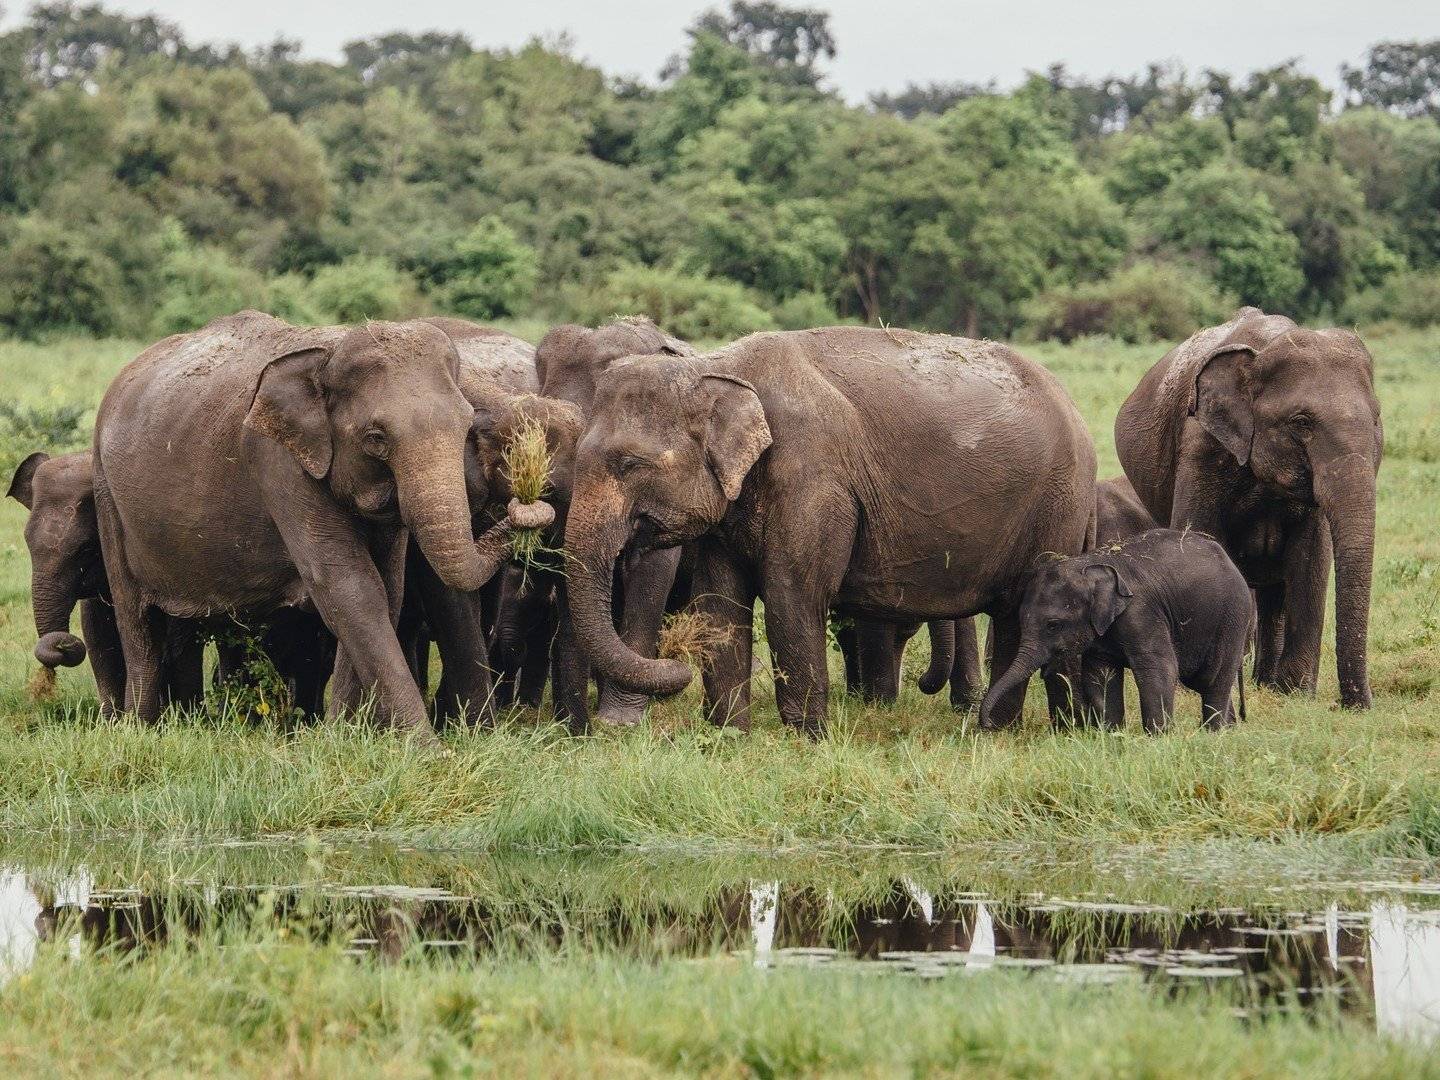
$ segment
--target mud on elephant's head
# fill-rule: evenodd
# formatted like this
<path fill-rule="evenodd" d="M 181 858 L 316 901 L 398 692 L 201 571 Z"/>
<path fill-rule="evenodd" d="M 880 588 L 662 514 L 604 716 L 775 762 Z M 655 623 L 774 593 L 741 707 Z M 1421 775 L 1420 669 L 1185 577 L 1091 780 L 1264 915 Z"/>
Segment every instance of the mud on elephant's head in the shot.
<path fill-rule="evenodd" d="M 33 654 L 46 667 L 75 666 L 83 661 L 87 652 L 83 640 L 69 632 L 71 615 L 78 601 L 103 594 L 105 579 L 94 500 L 92 455 L 87 451 L 52 458 L 41 451 L 30 455 L 17 468 L 7 493 L 31 511 L 24 531 L 32 565 L 32 605 L 38 638 Z"/>
<path fill-rule="evenodd" d="M 588 426 L 576 453 L 574 493 L 566 528 L 572 607 L 582 643 L 601 672 L 624 687 L 652 694 L 675 693 L 689 681 L 689 669 L 672 661 L 647 660 L 632 653 L 613 632 L 610 591 L 615 560 L 628 545 L 640 548 L 673 546 L 703 535 L 722 521 L 741 494 L 746 478 L 773 440 L 764 407 L 754 386 L 742 378 L 705 369 L 703 359 L 649 357 L 618 361 L 598 381 Z"/>
<path fill-rule="evenodd" d="M 310 477 L 326 483 L 335 499 L 358 514 L 376 520 L 402 519 L 445 584 L 464 591 L 479 588 L 485 575 L 472 538 L 464 461 L 474 411 L 459 389 L 457 349 L 441 329 L 426 322 L 403 323 L 371 323 L 345 331 L 300 332 L 298 344 L 272 359 L 260 376 L 245 426 L 285 445 Z"/>

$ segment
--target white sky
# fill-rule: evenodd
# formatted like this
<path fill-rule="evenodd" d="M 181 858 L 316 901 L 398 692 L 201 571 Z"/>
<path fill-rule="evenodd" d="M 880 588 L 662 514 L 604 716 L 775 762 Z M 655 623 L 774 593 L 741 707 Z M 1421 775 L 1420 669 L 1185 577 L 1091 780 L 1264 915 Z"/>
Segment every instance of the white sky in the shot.
<path fill-rule="evenodd" d="M 1440 4 L 1430 0 L 1196 0 L 1184 4 L 1120 0 L 795 0 L 797 6 L 821 6 L 830 9 L 840 54 L 829 69 L 832 83 L 851 101 L 863 100 L 871 91 L 897 89 L 908 82 L 953 81 L 1016 83 L 1025 73 L 1062 59 L 1073 72 L 1093 76 L 1138 72 L 1151 60 L 1177 60 L 1193 71 L 1208 67 L 1242 73 L 1298 56 L 1306 69 L 1334 86 L 1341 62 L 1357 62 L 1375 41 L 1440 38 Z M 301 40 L 309 53 L 333 59 L 344 41 L 397 29 L 463 31 L 479 46 L 518 46 L 532 36 L 569 31 L 578 53 L 610 73 L 654 77 L 666 58 L 684 46 L 684 27 L 711 3 L 681 0 L 513 0 L 503 3 L 450 0 L 228 0 L 118 0 L 105 6 L 135 13 L 155 12 L 181 25 L 191 40 L 263 44 L 280 34 Z M 0 0 L 8 10 L 3 25 L 14 25 L 25 0 Z"/>

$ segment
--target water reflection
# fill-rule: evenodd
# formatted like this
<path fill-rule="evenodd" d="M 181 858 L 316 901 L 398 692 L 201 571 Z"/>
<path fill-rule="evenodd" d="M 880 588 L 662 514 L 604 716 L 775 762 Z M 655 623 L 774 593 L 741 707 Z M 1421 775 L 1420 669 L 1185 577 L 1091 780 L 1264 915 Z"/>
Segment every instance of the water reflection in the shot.
<path fill-rule="evenodd" d="M 343 942 L 349 954 L 395 960 L 415 950 L 475 953 L 613 947 L 641 957 L 743 955 L 760 967 L 805 967 L 890 972 L 903 977 L 948 978 L 997 969 L 1032 969 L 1035 977 L 1090 982 L 1133 980 L 1164 989 L 1197 984 L 1230 985 L 1248 1010 L 1287 1008 L 1331 998 L 1343 1009 L 1371 1012 L 1381 1032 L 1434 1036 L 1440 1033 L 1440 913 L 1380 902 L 1365 910 L 1345 910 L 1334 904 L 1318 911 L 1220 909 L 1185 913 L 1152 906 L 1037 897 L 1024 902 L 1000 902 L 972 893 L 933 894 L 911 878 L 899 877 L 885 893 L 857 903 L 840 903 L 829 889 L 762 879 L 717 888 L 691 905 L 620 898 L 565 903 L 532 896 L 514 903 L 460 896 L 439 888 L 327 886 L 288 887 L 180 886 L 160 895 L 123 888 L 101 888 L 85 873 L 52 880 L 19 869 L 0 869 L 0 983 L 32 964 L 39 942 L 59 940 L 77 957 L 89 946 L 122 953 L 213 930 L 226 921 L 301 924 L 311 933 Z"/>

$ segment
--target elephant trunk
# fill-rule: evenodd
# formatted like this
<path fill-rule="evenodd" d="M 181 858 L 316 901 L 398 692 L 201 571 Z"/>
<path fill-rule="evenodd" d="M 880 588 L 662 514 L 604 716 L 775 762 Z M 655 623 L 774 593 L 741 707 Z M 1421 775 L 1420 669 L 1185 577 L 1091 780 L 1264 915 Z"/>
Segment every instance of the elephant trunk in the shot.
<path fill-rule="evenodd" d="M 391 464 L 396 482 L 401 517 L 433 569 L 448 587 L 463 592 L 478 590 L 493 576 L 494 564 L 480 555 L 473 535 L 470 506 L 464 475 L 464 439 L 455 440 L 438 438 L 396 455 Z"/>
<path fill-rule="evenodd" d="M 57 575 L 47 568 L 44 572 L 37 570 L 32 576 L 32 604 L 38 640 L 34 650 L 35 659 L 48 668 L 77 666 L 86 658 L 86 646 L 82 640 L 69 632 L 70 618 L 78 599 L 77 590 L 73 585 L 57 579 Z"/>
<path fill-rule="evenodd" d="M 566 524 L 566 546 L 569 554 L 567 586 L 575 635 L 597 670 L 607 679 L 625 688 L 657 696 L 670 696 L 683 690 L 692 679 L 690 667 L 674 660 L 653 660 L 639 656 L 622 641 L 614 628 L 612 611 L 614 567 L 628 537 L 628 501 L 614 481 L 604 476 L 597 482 L 577 486 Z"/>
<path fill-rule="evenodd" d="M 1315 470 L 1315 488 L 1317 500 L 1328 521 L 1333 544 L 1336 580 L 1335 612 L 1337 668 L 1342 706 L 1349 708 L 1368 708 L 1372 702 L 1367 670 L 1368 619 L 1371 599 L 1375 524 L 1375 479 L 1373 466 L 1367 456 L 1355 454 L 1332 461 Z"/>
<path fill-rule="evenodd" d="M 980 712 L 980 727 L 989 729 L 993 726 L 992 714 L 997 705 L 1009 694 L 1026 685 L 1031 677 L 1050 660 L 1049 650 L 1032 640 L 1022 640 L 1021 646 L 1009 668 L 993 683 L 983 700 Z"/>
<path fill-rule="evenodd" d="M 935 620 L 928 624 L 931 648 L 930 663 L 917 684 L 924 694 L 934 694 L 948 684 L 954 664 L 956 648 L 956 625 L 954 620 Z"/>

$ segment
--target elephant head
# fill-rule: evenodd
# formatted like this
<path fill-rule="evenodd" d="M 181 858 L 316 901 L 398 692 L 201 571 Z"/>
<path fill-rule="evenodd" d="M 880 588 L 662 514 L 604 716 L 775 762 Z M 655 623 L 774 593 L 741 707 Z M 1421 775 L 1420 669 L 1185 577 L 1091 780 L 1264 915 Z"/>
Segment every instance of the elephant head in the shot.
<path fill-rule="evenodd" d="M 992 708 L 1006 695 L 1025 684 L 1038 671 L 1064 657 L 1077 657 L 1107 631 L 1128 605 L 1133 594 L 1119 570 L 1111 564 L 1083 556 L 1051 562 L 1034 571 L 1021 603 L 1021 641 L 1012 665 L 992 684 L 981 705 L 980 726 L 990 728 Z"/>
<path fill-rule="evenodd" d="M 31 511 L 24 533 L 32 564 L 32 604 L 38 640 L 33 653 L 45 667 L 78 666 L 87 656 L 84 641 L 69 632 L 71 614 L 79 601 L 103 593 L 105 580 L 94 501 L 92 456 L 88 451 L 52 458 L 41 452 L 33 453 L 18 466 L 7 493 Z"/>
<path fill-rule="evenodd" d="M 544 336 L 536 348 L 535 364 L 542 395 L 571 402 L 587 413 L 592 405 L 597 378 L 613 363 L 626 357 L 648 355 L 695 356 L 694 350 L 686 343 L 663 333 L 651 320 L 643 316 L 621 318 L 594 329 L 570 324 L 555 327 Z"/>
<path fill-rule="evenodd" d="M 1328 524 L 1334 548 L 1336 580 L 1336 648 L 1342 703 L 1354 707 L 1368 707 L 1370 694 L 1365 660 L 1374 548 L 1376 482 L 1383 446 L 1383 429 L 1373 383 L 1373 360 L 1360 339 L 1350 331 L 1293 329 L 1269 339 L 1245 341 L 1242 322 L 1241 331 L 1212 350 L 1197 371 L 1190 407 L 1191 416 L 1242 466 L 1264 485 L 1299 504 L 1318 507 Z"/>
<path fill-rule="evenodd" d="M 629 543 L 645 548 L 674 546 L 702 535 L 720 523 L 740 495 L 747 476 L 773 439 L 756 387 L 741 378 L 707 369 L 691 359 L 649 357 L 617 362 L 598 381 L 589 425 L 576 452 L 574 492 L 565 530 L 572 614 L 579 641 L 601 674 L 626 688 L 650 694 L 674 694 L 686 686 L 691 675 L 685 664 L 639 657 L 620 640 L 612 623 L 611 592 L 615 560 Z"/>
<path fill-rule="evenodd" d="M 339 335 L 302 331 L 298 345 L 271 359 L 259 377 L 245 426 L 286 446 L 309 476 L 327 485 L 335 499 L 361 516 L 378 521 L 401 519 L 446 585 L 466 592 L 479 588 L 489 576 L 472 534 L 464 464 L 474 411 L 458 387 L 458 356 L 452 341 L 437 326 L 416 321 L 405 323 L 370 323 Z"/>
<path fill-rule="evenodd" d="M 471 391 L 469 396 L 474 412 L 471 428 L 471 452 L 467 460 L 467 478 L 473 510 L 479 511 L 484 505 L 504 507 L 514 495 L 504 464 L 505 451 L 510 442 L 526 425 L 535 424 L 544 429 L 550 462 L 549 489 L 545 501 L 561 510 L 568 505 L 573 487 L 576 445 L 585 424 L 579 410 L 569 402 L 527 394 L 516 395 L 497 388 L 480 392 Z"/>

